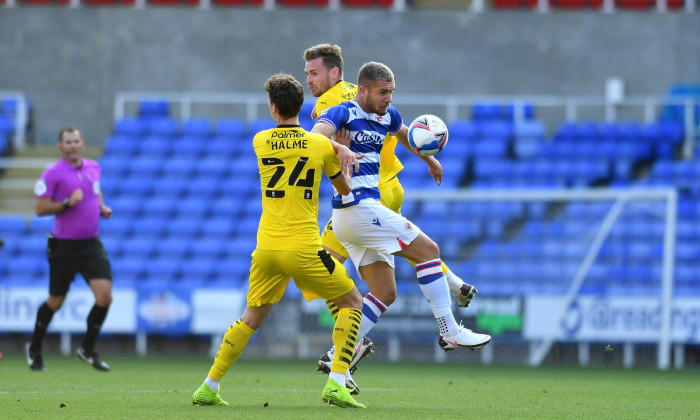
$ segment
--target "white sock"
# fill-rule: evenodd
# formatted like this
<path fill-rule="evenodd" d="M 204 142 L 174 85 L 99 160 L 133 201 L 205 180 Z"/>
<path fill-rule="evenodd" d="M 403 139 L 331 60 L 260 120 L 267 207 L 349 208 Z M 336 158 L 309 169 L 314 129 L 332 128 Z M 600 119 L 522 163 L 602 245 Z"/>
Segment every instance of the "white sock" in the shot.
<path fill-rule="evenodd" d="M 450 291 L 445 277 L 442 271 L 441 263 L 440 259 L 436 259 L 415 265 L 416 269 L 419 285 L 424 295 L 429 302 L 435 318 L 438 324 L 440 335 L 451 335 L 455 334 L 459 331 L 459 327 L 456 322 L 452 313 Z"/>
<path fill-rule="evenodd" d="M 215 392 L 218 392 L 219 386 L 219 382 L 214 380 L 209 377 L 207 377 L 204 382 Z"/>
<path fill-rule="evenodd" d="M 447 274 L 445 274 L 448 284 L 450 292 L 454 294 L 459 293 L 462 285 L 464 284 L 464 281 L 450 270 L 448 270 Z"/>
<path fill-rule="evenodd" d="M 361 341 L 377 323 L 380 316 L 386 311 L 388 306 L 384 304 L 370 293 L 368 293 L 363 299 L 362 317 L 357 340 L 358 345 Z"/>
<path fill-rule="evenodd" d="M 342 386 L 345 386 L 345 374 L 340 373 L 331 371 L 329 375 L 330 379 L 332 379 Z"/>

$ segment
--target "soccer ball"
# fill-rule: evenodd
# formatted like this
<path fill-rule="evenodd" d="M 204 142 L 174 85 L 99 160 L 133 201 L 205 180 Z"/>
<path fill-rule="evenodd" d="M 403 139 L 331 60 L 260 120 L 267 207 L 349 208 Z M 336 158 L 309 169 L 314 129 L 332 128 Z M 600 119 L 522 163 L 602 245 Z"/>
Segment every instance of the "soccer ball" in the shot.
<path fill-rule="evenodd" d="M 412 149 L 423 156 L 432 156 L 440 152 L 446 146 L 448 139 L 448 131 L 444 122 L 437 116 L 427 114 L 420 116 L 413 120 L 408 129 L 408 142 Z"/>

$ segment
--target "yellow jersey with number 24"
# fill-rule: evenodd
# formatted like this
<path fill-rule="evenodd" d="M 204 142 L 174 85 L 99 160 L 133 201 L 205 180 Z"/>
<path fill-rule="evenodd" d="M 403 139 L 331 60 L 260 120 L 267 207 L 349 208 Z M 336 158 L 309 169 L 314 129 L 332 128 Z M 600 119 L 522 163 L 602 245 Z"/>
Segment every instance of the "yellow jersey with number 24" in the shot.
<path fill-rule="evenodd" d="M 318 193 L 323 172 L 330 180 L 340 175 L 340 170 L 338 158 L 329 141 L 325 136 L 308 132 L 299 126 L 278 126 L 277 128 L 261 131 L 254 136 L 253 143 L 259 169 L 262 195 L 262 211 L 257 236 L 257 248 L 268 250 L 298 250 L 309 249 L 318 250 L 321 246 L 318 225 Z"/>

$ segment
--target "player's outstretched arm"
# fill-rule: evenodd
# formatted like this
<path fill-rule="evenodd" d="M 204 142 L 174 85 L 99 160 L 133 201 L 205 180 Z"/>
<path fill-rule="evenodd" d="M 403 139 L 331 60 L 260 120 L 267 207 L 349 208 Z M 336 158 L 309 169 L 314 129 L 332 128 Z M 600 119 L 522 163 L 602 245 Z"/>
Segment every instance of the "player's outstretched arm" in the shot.
<path fill-rule="evenodd" d="M 401 129 L 396 133 L 394 133 L 400 143 L 414 154 L 424 161 L 428 166 L 430 175 L 432 176 L 436 184 L 440 186 L 443 174 L 443 169 L 439 161 L 433 156 L 425 156 L 421 155 L 411 148 L 408 141 L 408 129 L 404 124 Z"/>

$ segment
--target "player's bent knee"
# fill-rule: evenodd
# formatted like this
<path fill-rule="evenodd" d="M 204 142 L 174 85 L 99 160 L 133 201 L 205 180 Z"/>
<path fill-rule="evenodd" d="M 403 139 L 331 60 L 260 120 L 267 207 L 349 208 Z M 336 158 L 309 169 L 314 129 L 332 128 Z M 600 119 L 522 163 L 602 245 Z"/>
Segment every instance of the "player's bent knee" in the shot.
<path fill-rule="evenodd" d="M 346 308 L 361 309 L 363 303 L 362 296 L 355 287 L 352 291 L 332 301 L 340 308 Z"/>

